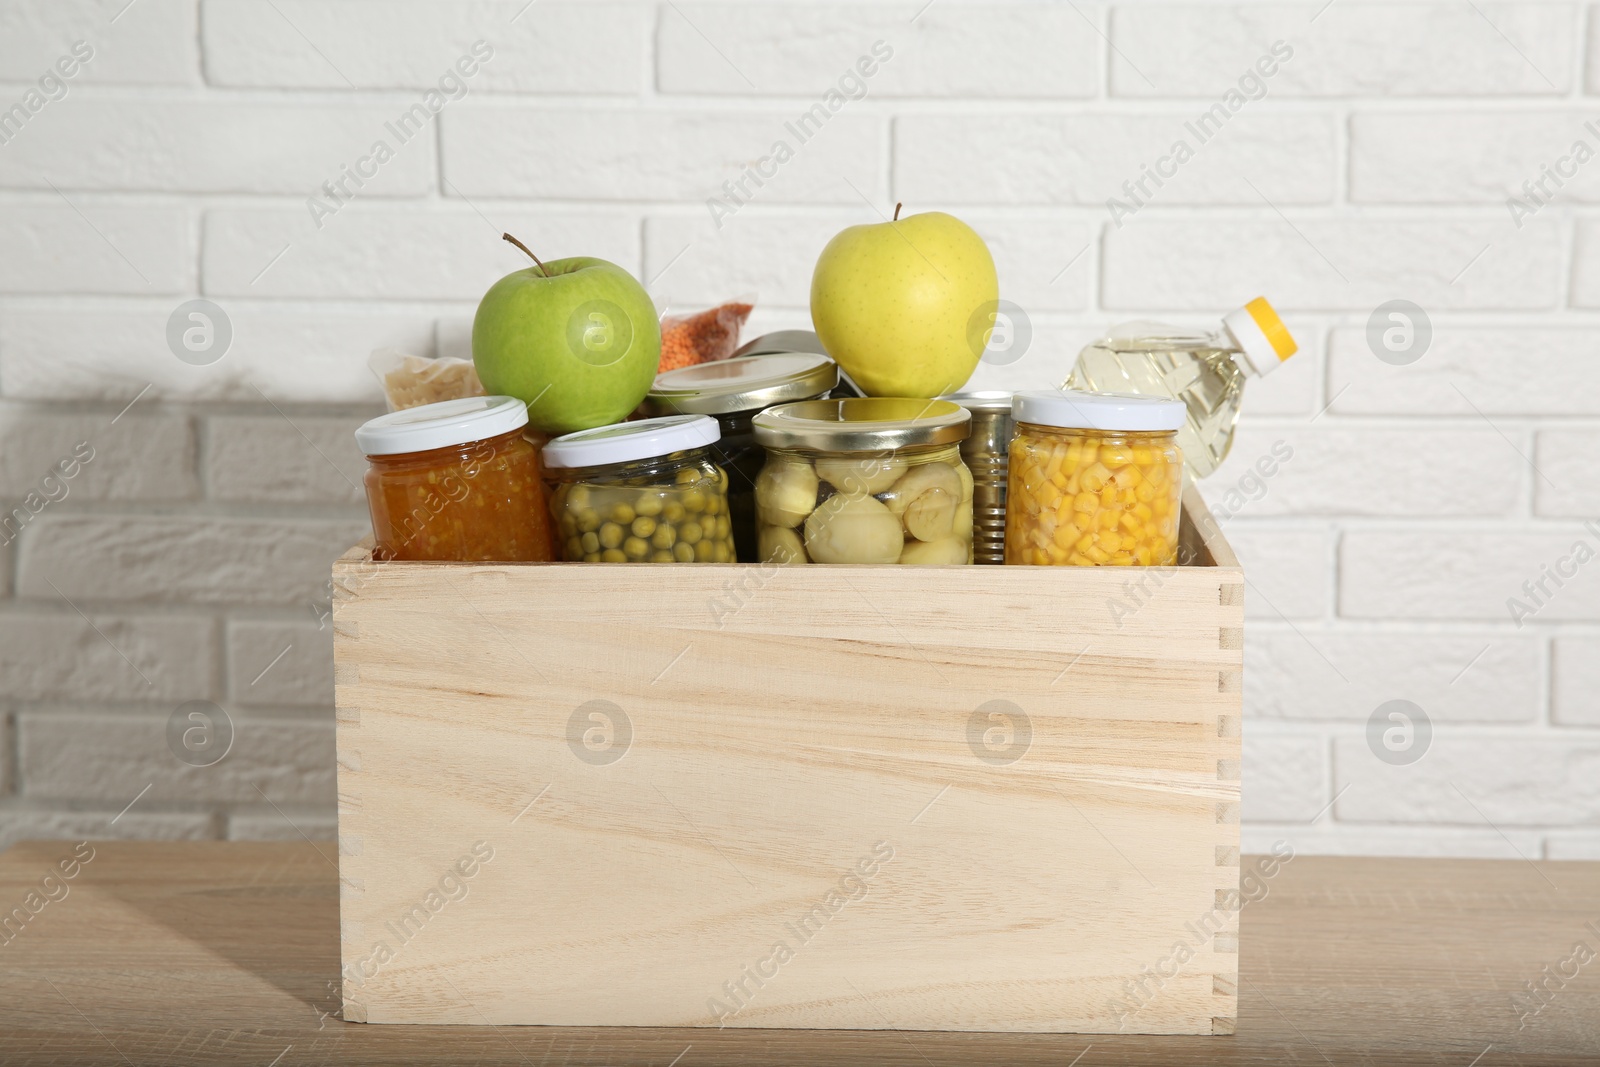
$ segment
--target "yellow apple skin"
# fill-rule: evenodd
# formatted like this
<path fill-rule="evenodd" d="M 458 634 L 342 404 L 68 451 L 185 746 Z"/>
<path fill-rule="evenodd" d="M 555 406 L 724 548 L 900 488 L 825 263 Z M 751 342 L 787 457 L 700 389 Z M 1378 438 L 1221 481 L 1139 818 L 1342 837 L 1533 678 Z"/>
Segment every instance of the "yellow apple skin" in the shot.
<path fill-rule="evenodd" d="M 890 397 L 933 397 L 961 389 L 974 371 L 991 331 L 999 284 L 992 256 L 982 238 L 963 221 L 943 212 L 926 212 L 888 223 L 850 226 L 833 237 L 819 256 L 813 275 L 810 300 L 814 329 L 827 352 L 868 395 Z M 974 328 L 974 316 L 988 312 Z"/>

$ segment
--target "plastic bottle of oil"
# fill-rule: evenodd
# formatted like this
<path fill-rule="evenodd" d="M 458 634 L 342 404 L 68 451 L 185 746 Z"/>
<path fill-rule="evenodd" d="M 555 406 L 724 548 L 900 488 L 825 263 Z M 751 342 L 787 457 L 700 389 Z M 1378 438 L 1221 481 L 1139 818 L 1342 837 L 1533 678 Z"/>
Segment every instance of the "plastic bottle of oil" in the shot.
<path fill-rule="evenodd" d="M 1297 344 L 1266 299 L 1258 298 L 1225 316 L 1219 331 L 1209 334 L 1147 321 L 1120 324 L 1105 337 L 1084 348 L 1063 388 L 1079 390 L 1163 396 L 1183 401 L 1189 411 L 1185 426 L 1178 431 L 1178 442 L 1193 478 L 1205 478 L 1220 465 L 1231 447 L 1246 379 L 1266 374 L 1297 351 Z"/>

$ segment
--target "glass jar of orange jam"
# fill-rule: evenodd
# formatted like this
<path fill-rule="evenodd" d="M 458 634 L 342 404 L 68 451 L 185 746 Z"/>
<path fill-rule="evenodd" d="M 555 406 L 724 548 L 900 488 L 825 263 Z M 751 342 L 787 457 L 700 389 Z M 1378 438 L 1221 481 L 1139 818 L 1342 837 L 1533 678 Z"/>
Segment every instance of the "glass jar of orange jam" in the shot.
<path fill-rule="evenodd" d="M 1010 446 L 1005 539 L 1005 564 L 1124 566 L 1169 566 L 1176 563 L 1183 461 L 1175 436 L 1187 416 L 1181 401 L 1120 394 L 1045 390 L 1016 394 L 1012 405 L 1017 429 Z"/>
<path fill-rule="evenodd" d="M 375 559 L 450 561 L 552 561 L 554 550 L 537 449 L 522 436 L 528 421 L 526 406 L 514 397 L 493 396 L 465 398 L 407 408 L 370 420 L 356 431 L 356 442 L 370 460 L 364 481 L 375 538 Z"/>

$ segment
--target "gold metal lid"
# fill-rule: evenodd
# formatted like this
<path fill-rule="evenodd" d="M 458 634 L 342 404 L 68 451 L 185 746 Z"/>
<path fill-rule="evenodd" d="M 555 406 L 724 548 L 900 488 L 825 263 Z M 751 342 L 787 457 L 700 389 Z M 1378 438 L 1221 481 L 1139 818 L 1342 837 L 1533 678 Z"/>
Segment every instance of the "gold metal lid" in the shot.
<path fill-rule="evenodd" d="M 817 397 L 830 391 L 838 382 L 838 367 L 828 356 L 808 353 L 788 352 L 744 356 L 703 363 L 658 374 L 645 402 L 652 410 L 667 414 L 695 414 L 718 415 L 757 410 L 781 403 Z"/>
<path fill-rule="evenodd" d="M 1009 390 L 977 390 L 947 394 L 940 398 L 954 402 L 975 413 L 1001 413 L 1009 415 L 1012 410 L 1014 392 Z"/>
<path fill-rule="evenodd" d="M 970 411 L 948 400 L 937 399 L 873 397 L 807 401 L 785 404 L 763 411 L 752 420 L 754 439 L 764 447 L 809 449 L 821 451 L 870 451 L 958 443 L 967 437 L 970 429 Z"/>

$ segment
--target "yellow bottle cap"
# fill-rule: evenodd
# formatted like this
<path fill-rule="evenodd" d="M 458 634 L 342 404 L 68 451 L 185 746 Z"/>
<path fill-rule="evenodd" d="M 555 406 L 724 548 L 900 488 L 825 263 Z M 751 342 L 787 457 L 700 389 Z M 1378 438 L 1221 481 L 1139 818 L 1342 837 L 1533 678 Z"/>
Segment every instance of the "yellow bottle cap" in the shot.
<path fill-rule="evenodd" d="M 1223 320 L 1224 328 L 1246 358 L 1249 368 L 1258 374 L 1265 374 L 1298 351 L 1298 345 L 1276 312 L 1264 297 L 1257 297 L 1241 308 L 1229 313 Z"/>

